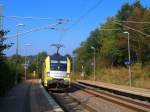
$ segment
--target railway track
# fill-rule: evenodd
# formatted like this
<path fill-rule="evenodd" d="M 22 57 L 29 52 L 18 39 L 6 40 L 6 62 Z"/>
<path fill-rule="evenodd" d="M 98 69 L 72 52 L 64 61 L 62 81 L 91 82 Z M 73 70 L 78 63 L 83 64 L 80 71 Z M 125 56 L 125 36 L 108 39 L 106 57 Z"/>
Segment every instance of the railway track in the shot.
<path fill-rule="evenodd" d="M 140 101 L 142 101 L 149 102 L 150 104 L 150 91 L 145 89 L 140 88 L 136 88 L 132 87 L 131 88 L 126 86 L 121 86 L 113 84 L 109 84 L 100 82 L 86 81 L 76 81 L 80 84 L 82 84 L 88 87 L 91 87 L 96 88 L 102 91 L 106 91 L 110 93 L 113 93 L 120 96 L 124 96 L 129 98 L 136 99 Z"/>
<path fill-rule="evenodd" d="M 70 89 L 69 90 L 64 92 L 60 91 L 49 91 L 49 94 L 51 94 L 58 104 L 62 107 L 64 111 L 69 112 L 107 112 L 117 112 L 115 111 L 124 112 L 150 112 L 150 104 L 148 103 L 141 102 L 128 98 L 117 95 L 111 93 L 99 91 L 91 87 L 83 85 L 84 84 L 73 83 Z"/>
<path fill-rule="evenodd" d="M 81 90 L 93 95 L 97 97 L 99 97 L 103 99 L 119 105 L 130 109 L 134 111 L 141 112 L 150 112 L 150 104 L 148 103 L 146 103 L 142 101 L 140 102 L 134 99 L 124 97 L 110 93 L 96 90 L 95 88 L 85 85 L 76 83 L 75 83 L 71 86 L 74 86 L 76 88 L 81 89 Z"/>
<path fill-rule="evenodd" d="M 129 99 L 128 101 L 122 98 L 117 97 L 113 95 L 111 97 L 110 93 L 109 95 L 103 94 L 105 93 L 100 93 L 96 91 L 89 87 L 85 87 L 84 85 L 74 84 L 72 84 L 71 88 L 67 91 L 63 92 L 61 91 L 49 91 L 49 94 L 51 94 L 58 104 L 62 107 L 64 111 L 69 112 L 106 112 L 117 112 L 115 111 L 124 112 L 149 112 L 149 106 L 144 106 L 144 104 L 140 105 L 140 108 L 139 105 L 141 103 L 134 103 L 134 101 L 129 102 Z"/>
<path fill-rule="evenodd" d="M 56 101 L 62 108 L 65 112 L 97 112 L 96 110 L 87 105 L 83 102 L 82 102 L 76 98 L 71 94 L 72 92 L 77 91 L 77 88 L 70 88 L 70 90 L 64 92 L 62 91 L 56 91 L 58 92 L 54 91 L 49 91 L 49 94 L 53 95 L 52 96 Z"/>

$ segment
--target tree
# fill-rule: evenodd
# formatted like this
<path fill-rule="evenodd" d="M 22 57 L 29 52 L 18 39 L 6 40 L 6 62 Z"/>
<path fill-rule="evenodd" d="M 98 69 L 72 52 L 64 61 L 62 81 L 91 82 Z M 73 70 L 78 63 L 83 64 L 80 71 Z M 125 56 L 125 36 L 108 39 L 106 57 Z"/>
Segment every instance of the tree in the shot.
<path fill-rule="evenodd" d="M 137 61 L 143 64 L 149 60 L 149 57 L 147 53 L 150 51 L 149 42 L 150 44 L 150 39 L 149 37 L 142 34 L 136 31 L 134 31 L 126 27 L 122 26 L 121 26 L 122 28 L 130 33 L 131 50 L 132 58 L 134 58 L 134 61 Z M 150 21 L 150 13 L 148 9 L 143 7 L 140 3 L 140 1 L 138 1 L 131 5 L 126 5 L 126 4 L 122 6 L 122 8 L 118 13 L 116 18 L 120 21 Z M 144 23 L 141 24 L 128 22 L 123 22 L 122 24 L 134 29 L 142 32 L 148 34 L 150 34 L 150 31 L 146 28 L 150 27 L 150 24 Z M 126 14 L 127 11 L 128 12 L 130 13 L 125 16 L 123 15 Z"/>
<path fill-rule="evenodd" d="M 88 69 L 93 65 L 91 65 L 93 61 L 93 50 L 91 49 L 92 45 L 96 50 L 96 55 L 99 55 L 100 54 L 101 46 L 102 46 L 101 44 L 100 33 L 99 29 L 95 29 L 95 30 L 91 32 L 89 37 L 88 37 L 86 41 L 81 43 L 81 47 L 74 50 L 75 56 L 76 54 L 76 58 L 75 61 L 76 59 L 75 69 L 76 69 L 81 72 L 82 68 L 81 70 L 82 67 L 80 66 L 84 66 L 84 70 L 86 74 L 90 74 L 92 72 L 91 69 Z"/>
<path fill-rule="evenodd" d="M 149 22 L 150 20 L 150 12 L 148 8 L 144 8 L 141 4 L 140 1 L 137 1 L 133 4 L 131 4 L 125 3 L 114 17 L 109 17 L 105 23 L 98 29 L 96 29 L 90 33 L 89 37 L 83 42 L 81 44 L 79 48 L 75 49 L 76 66 L 76 70 L 80 71 L 81 70 L 81 66 L 83 63 L 86 68 L 84 70 L 89 72 L 89 68 L 91 67 L 92 58 L 93 56 L 93 52 L 90 47 L 94 46 L 96 50 L 96 63 L 97 69 L 104 67 L 119 66 L 125 66 L 124 62 L 128 60 L 128 44 L 127 37 L 128 36 L 123 33 L 125 31 L 129 32 L 130 36 L 131 57 L 132 62 L 137 63 L 135 62 L 139 62 L 144 65 L 144 64 L 149 63 L 150 59 L 150 40 L 149 36 L 144 35 L 144 33 L 148 35 L 150 35 L 150 25 L 148 22 L 147 24 L 143 23 L 138 23 L 138 21 L 145 21 Z M 106 29 L 111 29 L 109 30 L 104 30 Z M 143 34 L 138 32 L 143 32 Z M 113 29 L 115 30 L 110 30 Z M 131 30 L 134 29 L 136 30 Z"/>
<path fill-rule="evenodd" d="M 0 62 L 2 62 L 4 60 L 5 56 L 5 54 L 3 52 L 4 50 L 10 47 L 11 47 L 11 45 L 5 44 L 4 45 L 4 41 L 7 39 L 3 37 L 7 34 L 8 31 L 0 30 Z"/>
<path fill-rule="evenodd" d="M 32 73 L 30 72 L 36 71 L 39 78 L 41 78 L 42 74 L 42 66 L 46 57 L 47 57 L 47 53 L 45 52 L 42 52 L 38 53 L 35 57 L 34 55 L 34 59 L 31 61 L 31 65 L 29 67 L 29 72 Z"/>
<path fill-rule="evenodd" d="M 3 53 L 5 49 L 10 48 L 8 47 L 12 46 L 4 43 L 6 39 L 6 38 L 3 37 L 7 34 L 7 31 L 1 30 L 0 33 L 0 95 L 4 95 L 4 94 L 8 89 L 14 85 L 14 77 L 15 79 L 14 74 L 15 72 L 14 65 L 8 61 L 4 53 Z"/>

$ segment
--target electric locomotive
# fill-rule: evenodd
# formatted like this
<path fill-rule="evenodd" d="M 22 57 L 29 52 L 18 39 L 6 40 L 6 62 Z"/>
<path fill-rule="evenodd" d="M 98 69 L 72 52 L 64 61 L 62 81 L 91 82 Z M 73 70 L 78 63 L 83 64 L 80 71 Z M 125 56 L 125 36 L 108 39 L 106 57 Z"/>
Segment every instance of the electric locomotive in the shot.
<path fill-rule="evenodd" d="M 71 72 L 71 61 L 70 57 L 66 56 L 64 56 L 60 55 L 58 52 L 50 56 L 47 56 L 44 63 L 43 64 L 42 82 L 42 84 L 48 89 L 53 90 L 58 89 L 56 90 L 61 89 L 65 89 L 70 87 L 70 83 L 71 77 L 70 78 Z"/>

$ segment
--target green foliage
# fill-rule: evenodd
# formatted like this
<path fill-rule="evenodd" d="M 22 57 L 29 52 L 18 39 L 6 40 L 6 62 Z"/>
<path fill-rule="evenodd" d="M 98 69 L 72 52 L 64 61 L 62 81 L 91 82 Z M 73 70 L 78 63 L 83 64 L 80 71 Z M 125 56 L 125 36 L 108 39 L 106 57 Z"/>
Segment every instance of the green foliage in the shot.
<path fill-rule="evenodd" d="M 11 45 L 5 44 L 4 43 L 6 39 L 6 38 L 3 37 L 7 34 L 8 31 L 0 30 L 0 61 L 3 61 L 5 58 L 5 54 L 3 52 L 4 50 L 10 47 L 11 47 Z"/>
<path fill-rule="evenodd" d="M 15 80 L 15 67 L 13 63 L 6 61 L 0 64 L 0 66 L 1 75 L 0 76 L 1 77 L 0 80 L 0 95 L 3 95 L 6 91 L 7 93 L 7 89 L 8 90 L 12 87 L 13 87 Z"/>
<path fill-rule="evenodd" d="M 4 95 L 10 88 L 14 86 L 15 82 L 16 70 L 18 71 L 18 81 L 20 81 L 24 79 L 21 77 L 24 77 L 24 70 L 22 65 L 24 61 L 24 58 L 20 56 L 18 56 L 18 66 L 16 66 L 16 55 L 13 56 L 8 58 L 5 56 L 4 51 L 5 50 L 13 45 L 11 44 L 6 44 L 4 43 L 6 39 L 4 36 L 6 35 L 8 31 L 1 30 L 0 33 L 0 95 Z"/>
<path fill-rule="evenodd" d="M 108 18 L 105 24 L 101 25 L 100 29 L 96 29 L 90 33 L 89 37 L 83 42 L 81 43 L 80 47 L 75 50 L 74 52 L 76 57 L 75 56 L 76 62 L 75 60 L 76 65 L 75 69 L 77 72 L 81 72 L 81 65 L 84 65 L 84 71 L 87 75 L 92 73 L 91 64 L 93 61 L 93 51 L 91 48 L 91 46 L 95 47 L 96 51 L 96 69 L 98 70 L 102 68 L 102 67 L 123 66 L 127 66 L 123 63 L 128 60 L 128 50 L 127 35 L 122 32 L 126 31 L 129 32 L 130 36 L 131 59 L 134 63 L 138 62 L 141 63 L 141 68 L 143 67 L 142 66 L 150 63 L 150 40 L 149 36 L 144 35 L 136 31 L 127 28 L 126 26 L 128 26 L 132 28 L 140 31 L 147 34 L 150 34 L 150 29 L 149 31 L 150 24 L 133 23 L 124 21 L 145 21 L 149 22 L 150 20 L 150 13 L 148 8 L 144 8 L 140 3 L 140 1 L 136 1 L 135 3 L 131 5 L 127 3 L 123 5 L 116 15 L 113 17 Z M 116 24 L 116 21 L 120 23 L 121 25 Z M 110 29 L 111 30 L 106 30 L 106 29 Z"/>
<path fill-rule="evenodd" d="M 4 55 L 3 51 L 11 46 L 12 45 L 4 44 L 4 43 L 6 39 L 6 38 L 3 37 L 7 34 L 7 31 L 5 31 L 1 30 L 0 33 L 0 96 L 3 95 L 4 95 L 4 94 L 8 89 L 14 85 L 15 71 L 14 66 L 15 68 L 14 64 L 9 62 L 5 56 L 5 53 Z"/>
<path fill-rule="evenodd" d="M 31 61 L 31 65 L 29 67 L 28 71 L 31 73 L 33 73 L 33 71 L 36 71 L 38 75 L 37 77 L 41 78 L 42 72 L 42 66 L 45 59 L 47 55 L 47 53 L 45 52 L 41 52 L 39 53 L 35 56 L 34 57 Z"/>

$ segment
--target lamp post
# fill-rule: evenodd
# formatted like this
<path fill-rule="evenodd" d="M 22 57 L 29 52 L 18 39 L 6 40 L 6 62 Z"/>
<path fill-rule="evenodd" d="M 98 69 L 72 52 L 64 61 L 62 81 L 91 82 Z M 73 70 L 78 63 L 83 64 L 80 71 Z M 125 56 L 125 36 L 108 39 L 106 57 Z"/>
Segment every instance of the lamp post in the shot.
<path fill-rule="evenodd" d="M 38 76 L 39 72 L 39 58 L 37 53 L 37 55 L 36 59 L 37 57 L 36 61 L 37 61 L 36 66 L 36 70 L 37 74 L 36 72 L 38 78 L 39 74 Z M 34 76 L 34 78 L 35 78 L 35 77 Z"/>
<path fill-rule="evenodd" d="M 22 26 L 26 26 L 23 24 L 17 24 L 16 27 L 16 32 L 17 30 L 16 37 L 16 80 L 15 81 L 17 82 L 15 82 L 17 85 L 18 75 L 17 71 L 18 61 L 18 49 L 19 45 L 18 47 L 19 42 L 18 44 L 19 32 L 19 27 Z"/>
<path fill-rule="evenodd" d="M 30 44 L 25 44 L 25 62 L 24 66 L 25 72 L 25 81 L 26 79 L 27 72 L 26 72 L 28 64 L 27 63 L 27 47 L 32 45 Z"/>
<path fill-rule="evenodd" d="M 132 84 L 132 80 L 131 69 L 131 62 L 130 49 L 130 39 L 129 34 L 130 36 L 129 32 L 125 31 L 126 32 L 122 32 L 128 35 L 128 67 L 129 71 L 128 69 L 129 75 L 129 85 L 131 88 Z"/>
<path fill-rule="evenodd" d="M 74 77 L 75 71 L 75 56 L 74 52 L 72 56 L 73 62 L 72 76 Z"/>
<path fill-rule="evenodd" d="M 94 78 L 94 82 L 95 80 L 95 70 L 96 66 L 95 61 L 95 47 L 91 46 L 91 50 L 92 48 L 94 52 L 93 51 L 93 56 L 94 60 L 93 58 L 94 65 L 93 66 Z"/>

